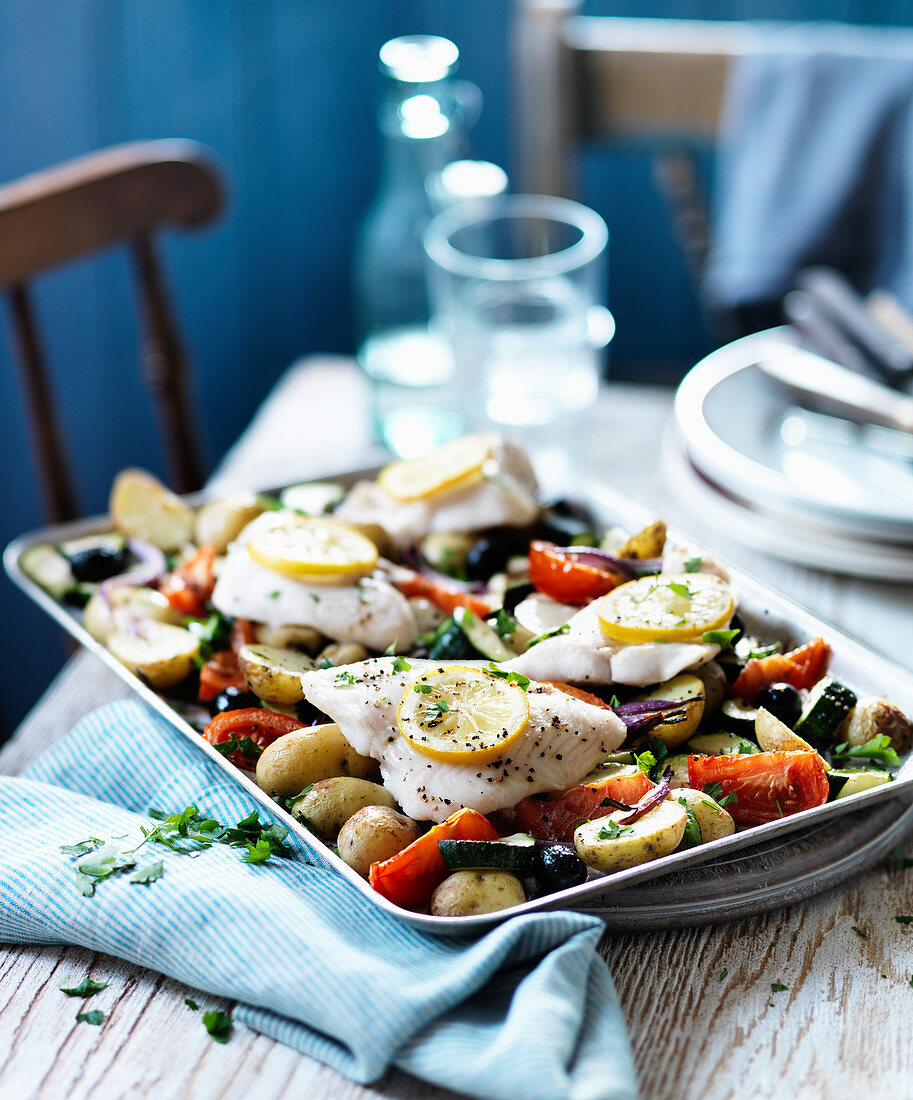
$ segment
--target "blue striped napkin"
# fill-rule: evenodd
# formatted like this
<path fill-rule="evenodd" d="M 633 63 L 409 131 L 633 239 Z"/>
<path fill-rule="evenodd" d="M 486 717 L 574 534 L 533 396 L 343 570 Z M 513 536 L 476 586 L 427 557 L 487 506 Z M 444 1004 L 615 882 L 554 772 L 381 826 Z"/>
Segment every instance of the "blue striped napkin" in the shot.
<path fill-rule="evenodd" d="M 293 836 L 294 856 L 258 866 L 241 861 L 242 850 L 217 844 L 193 859 L 150 844 L 137 854 L 138 865 L 162 858 L 164 875 L 149 885 L 132 884 L 125 873 L 98 883 L 91 898 L 77 892 L 73 857 L 60 853 L 59 845 L 138 833 L 150 805 L 172 814 L 191 803 L 229 825 L 256 809 L 247 795 L 162 719 L 135 701 L 113 703 L 85 719 L 20 779 L 0 778 L 0 941 L 76 944 L 153 968 L 207 992 L 239 1001 L 233 1017 L 360 1082 L 377 1081 L 392 1064 L 436 1084 L 478 1097 L 533 1100 L 632 1100 L 637 1092 L 626 1031 L 608 969 L 595 950 L 603 929 L 597 918 L 565 911 L 518 916 L 476 940 L 437 939 L 381 912 Z"/>

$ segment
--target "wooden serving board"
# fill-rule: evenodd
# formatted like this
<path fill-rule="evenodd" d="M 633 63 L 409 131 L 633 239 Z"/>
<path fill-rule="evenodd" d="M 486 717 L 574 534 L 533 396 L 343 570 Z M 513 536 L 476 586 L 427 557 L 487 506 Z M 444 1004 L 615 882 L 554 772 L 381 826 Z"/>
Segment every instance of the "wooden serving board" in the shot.
<path fill-rule="evenodd" d="M 610 931 L 651 931 L 721 924 L 791 906 L 850 880 L 877 864 L 913 833 L 913 799 L 897 799 L 832 820 L 828 820 L 803 831 L 718 858 L 707 864 L 668 874 L 644 883 L 574 907 L 602 918 Z"/>

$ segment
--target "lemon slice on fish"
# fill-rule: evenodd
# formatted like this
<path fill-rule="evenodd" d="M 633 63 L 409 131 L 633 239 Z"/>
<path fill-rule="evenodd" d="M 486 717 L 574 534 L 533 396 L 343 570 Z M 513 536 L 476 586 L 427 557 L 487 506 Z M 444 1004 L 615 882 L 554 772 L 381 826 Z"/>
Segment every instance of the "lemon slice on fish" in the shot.
<path fill-rule="evenodd" d="M 468 486 L 482 479 L 484 463 L 492 456 L 491 442 L 485 435 L 470 435 L 446 443 L 424 457 L 391 463 L 381 471 L 377 479 L 379 485 L 389 495 L 402 502 L 409 503 Z"/>
<path fill-rule="evenodd" d="M 357 578 L 371 571 L 378 561 L 377 546 L 363 534 L 340 523 L 328 519 L 296 517 L 288 522 L 254 534 L 248 545 L 248 551 L 253 560 L 271 570 L 296 579 L 313 583 L 329 583 Z"/>
<path fill-rule="evenodd" d="M 482 763 L 498 758 L 520 737 L 529 720 L 529 706 L 525 688 L 483 670 L 466 666 L 451 665 L 438 667 L 420 677 L 409 686 L 398 707 L 397 722 L 400 733 L 416 750 L 437 760 L 453 763 Z"/>
<path fill-rule="evenodd" d="M 733 614 L 734 605 L 729 587 L 720 577 L 709 573 L 686 573 L 681 575 L 644 577 L 618 586 L 602 598 L 598 611 L 600 627 L 607 638 L 622 643 L 667 642 L 697 639 L 705 632 L 723 627 Z"/>

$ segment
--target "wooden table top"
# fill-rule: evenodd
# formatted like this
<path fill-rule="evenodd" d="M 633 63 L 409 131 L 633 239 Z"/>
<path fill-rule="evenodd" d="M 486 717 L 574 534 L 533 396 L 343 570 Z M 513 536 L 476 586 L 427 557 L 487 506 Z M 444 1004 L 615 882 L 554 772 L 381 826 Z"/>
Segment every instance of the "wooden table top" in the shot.
<path fill-rule="evenodd" d="M 913 929 L 894 920 L 913 911 L 913 872 L 879 868 L 828 894 L 791 909 L 718 927 L 659 933 L 608 934 L 602 943 L 630 1029 L 643 1097 L 712 1100 L 846 1097 L 856 1092 L 897 1099 L 913 1095 L 913 1046 L 909 1039 L 913 1010 Z M 227 1046 L 214 1044 L 183 1002 L 194 991 L 156 973 L 76 948 L 0 947 L 0 1096 L 104 1099 L 149 1094 L 198 1100 L 305 1096 L 317 1100 L 365 1100 L 378 1097 L 439 1100 L 452 1096 L 395 1071 L 373 1088 L 356 1085 L 329 1069 L 239 1025 Z M 661 436 L 671 409 L 671 391 L 612 384 L 593 412 L 573 429 L 574 460 L 683 529 L 692 531 L 728 558 L 907 667 L 913 665 L 909 641 L 913 586 L 850 580 L 778 562 L 735 545 L 722 534 L 703 532 L 666 484 L 659 457 Z M 305 360 L 291 368 L 212 478 L 214 487 L 273 485 L 370 462 L 377 454 L 366 447 L 367 398 L 363 381 L 348 360 Z M 89 653 L 76 653 L 0 755 L 0 771 L 16 774 L 92 708 L 129 693 L 125 685 Z M 89 973 L 109 986 L 91 1002 L 110 1017 L 101 1029 L 76 1025 L 74 1003 L 60 994 L 58 983 Z M 207 1007 L 230 1008 L 210 996 L 195 995 Z M 313 413 L 321 408 L 346 410 L 332 417 Z"/>

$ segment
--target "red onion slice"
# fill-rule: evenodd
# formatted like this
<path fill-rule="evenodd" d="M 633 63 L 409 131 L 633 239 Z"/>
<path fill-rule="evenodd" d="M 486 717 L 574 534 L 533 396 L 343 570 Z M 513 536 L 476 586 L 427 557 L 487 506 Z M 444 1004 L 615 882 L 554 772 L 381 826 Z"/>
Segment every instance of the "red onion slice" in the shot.
<path fill-rule="evenodd" d="M 639 819 L 665 799 L 671 791 L 671 767 L 667 767 L 664 772 L 660 783 L 641 798 L 631 811 L 618 818 L 614 819 L 618 825 L 623 827 Z"/>
<path fill-rule="evenodd" d="M 101 583 L 99 590 L 100 597 L 110 606 L 109 593 L 115 588 L 127 585 L 142 586 L 150 585 L 159 579 L 167 570 L 167 561 L 164 553 L 157 547 L 146 541 L 131 538 L 127 540 L 127 546 L 131 553 L 137 560 L 137 564 L 125 572 L 110 578 Z"/>
<path fill-rule="evenodd" d="M 616 557 L 598 548 L 576 546 L 558 547 L 560 553 L 573 554 L 578 562 L 623 576 L 630 580 L 645 574 L 658 573 L 662 566 L 662 558 L 649 558 L 641 559 Z"/>

